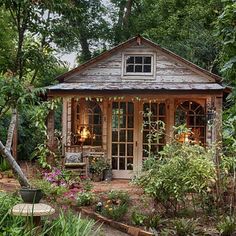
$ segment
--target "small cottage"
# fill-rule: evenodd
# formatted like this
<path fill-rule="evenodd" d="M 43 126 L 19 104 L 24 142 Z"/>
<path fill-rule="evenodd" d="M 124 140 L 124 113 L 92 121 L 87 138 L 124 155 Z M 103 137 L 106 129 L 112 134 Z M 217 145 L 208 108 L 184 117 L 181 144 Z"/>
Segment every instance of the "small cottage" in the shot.
<path fill-rule="evenodd" d="M 223 92 L 224 88 L 220 83 L 220 77 L 205 70 L 141 36 L 137 36 L 111 49 L 68 72 L 58 77 L 59 83 L 48 87 L 48 98 L 62 97 L 63 106 L 62 123 L 63 147 L 81 146 L 83 149 L 105 153 L 106 158 L 110 161 L 114 178 L 129 178 L 137 171 L 141 169 L 143 160 L 148 156 L 147 150 L 157 154 L 169 140 L 173 134 L 173 126 L 185 123 L 192 131 L 189 137 L 185 135 L 185 139 L 204 145 L 208 145 L 217 141 L 221 117 Z M 146 120 L 145 112 L 151 112 L 151 121 L 163 121 L 165 125 L 165 131 L 166 135 L 154 141 L 149 146 L 147 136 L 151 131 L 151 125 L 142 126 Z M 52 110 L 48 118 L 48 129 L 50 140 L 49 144 L 53 147 L 54 119 Z"/>

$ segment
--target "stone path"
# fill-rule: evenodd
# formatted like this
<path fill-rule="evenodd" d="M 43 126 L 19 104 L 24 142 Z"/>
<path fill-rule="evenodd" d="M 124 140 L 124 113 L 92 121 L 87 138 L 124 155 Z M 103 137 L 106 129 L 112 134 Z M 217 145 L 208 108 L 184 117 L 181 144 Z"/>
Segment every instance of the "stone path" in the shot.
<path fill-rule="evenodd" d="M 113 228 L 106 224 L 103 224 L 101 228 L 102 234 L 102 235 L 107 236 L 128 236 L 128 234 L 124 233 Z"/>

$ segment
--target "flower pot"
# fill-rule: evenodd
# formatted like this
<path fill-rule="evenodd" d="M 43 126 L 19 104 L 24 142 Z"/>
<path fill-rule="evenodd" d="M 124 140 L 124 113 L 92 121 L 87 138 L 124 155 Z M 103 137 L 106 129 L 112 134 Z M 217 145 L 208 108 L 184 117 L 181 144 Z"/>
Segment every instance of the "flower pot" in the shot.
<path fill-rule="evenodd" d="M 39 203 L 39 202 L 43 196 L 43 193 L 41 189 L 34 189 L 26 188 L 22 188 L 21 190 L 20 188 L 20 193 L 22 200 L 26 203 Z"/>
<path fill-rule="evenodd" d="M 94 173 L 92 175 L 92 179 L 94 182 L 98 182 L 102 181 L 102 176 L 103 178 L 102 174 L 98 174 Z"/>
<path fill-rule="evenodd" d="M 109 169 L 105 169 L 103 172 L 103 180 L 107 181 L 111 181 L 112 179 L 112 170 L 110 167 Z"/>

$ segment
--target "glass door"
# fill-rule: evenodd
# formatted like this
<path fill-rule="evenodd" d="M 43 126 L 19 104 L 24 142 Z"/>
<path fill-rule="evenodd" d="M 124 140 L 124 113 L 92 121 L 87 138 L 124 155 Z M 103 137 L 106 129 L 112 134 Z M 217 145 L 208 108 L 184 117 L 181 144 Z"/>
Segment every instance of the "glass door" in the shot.
<path fill-rule="evenodd" d="M 111 149 L 112 155 L 112 168 L 114 177 L 119 178 L 128 178 L 131 173 L 133 169 L 134 159 L 134 102 L 112 102 L 112 151 Z"/>

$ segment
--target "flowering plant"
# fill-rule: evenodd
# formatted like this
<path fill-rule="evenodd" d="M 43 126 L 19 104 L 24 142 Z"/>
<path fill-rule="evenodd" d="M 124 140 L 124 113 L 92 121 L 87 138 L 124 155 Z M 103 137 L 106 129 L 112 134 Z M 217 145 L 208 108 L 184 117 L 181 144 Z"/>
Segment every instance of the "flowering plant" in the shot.
<path fill-rule="evenodd" d="M 66 179 L 64 178 L 64 174 L 61 172 L 63 171 L 57 168 L 53 168 L 51 172 L 46 172 L 44 173 L 43 178 L 52 184 L 60 186 L 65 186 L 66 184 Z"/>
<path fill-rule="evenodd" d="M 109 164 L 104 158 L 92 157 L 90 165 L 90 172 L 95 174 L 99 174 L 99 175 L 103 173 L 103 171 L 110 168 L 110 165 Z"/>
<path fill-rule="evenodd" d="M 111 218 L 115 220 L 119 220 L 123 218 L 127 211 L 130 200 L 129 196 L 127 192 L 119 191 L 110 191 L 108 194 L 108 199 L 104 202 L 104 206 L 101 213 L 109 218 Z"/>

